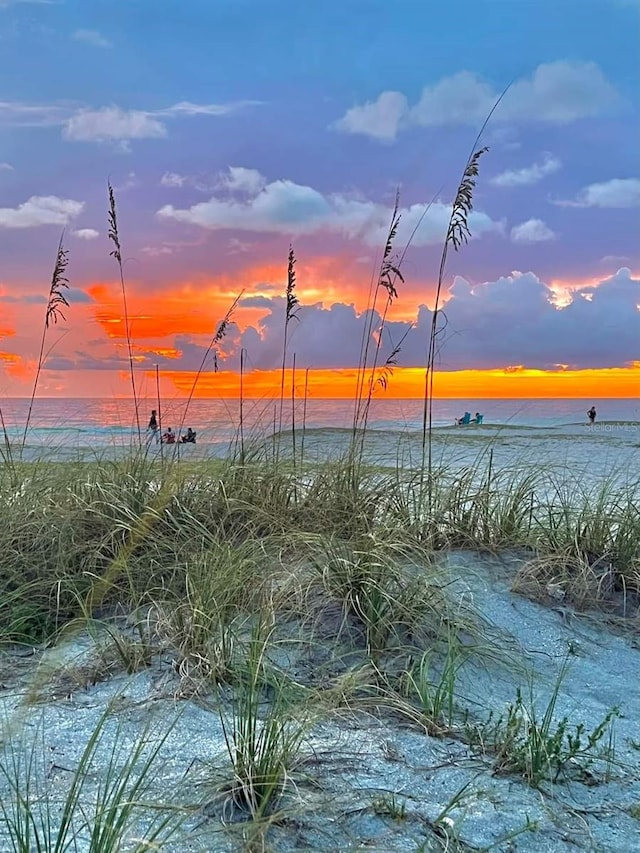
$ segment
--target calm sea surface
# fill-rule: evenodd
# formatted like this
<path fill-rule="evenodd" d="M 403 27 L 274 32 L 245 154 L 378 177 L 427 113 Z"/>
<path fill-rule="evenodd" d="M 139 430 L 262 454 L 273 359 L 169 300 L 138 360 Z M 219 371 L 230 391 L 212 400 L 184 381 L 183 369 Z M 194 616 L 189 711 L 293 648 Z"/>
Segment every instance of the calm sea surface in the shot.
<path fill-rule="evenodd" d="M 434 401 L 433 426 L 439 428 L 452 427 L 455 417 L 463 415 L 466 409 L 484 414 L 484 425 L 496 428 L 552 431 L 582 435 L 586 428 L 586 410 L 595 403 L 598 413 L 596 427 L 600 433 L 640 438 L 640 399 L 548 399 L 528 400 L 500 399 L 463 401 L 444 399 Z M 134 406 L 125 399 L 42 398 L 35 401 L 27 445 L 33 447 L 90 447 L 99 448 L 129 445 L 136 435 Z M 225 448 L 237 437 L 240 420 L 240 402 L 234 399 L 198 399 L 191 402 L 185 413 L 185 399 L 163 401 L 161 416 L 163 430 L 170 425 L 177 432 L 190 426 L 198 432 L 198 443 Z M 296 429 L 305 421 L 307 431 L 339 434 L 351 427 L 353 416 L 353 402 L 348 400 L 314 399 L 307 402 L 305 414 L 303 401 L 297 401 L 294 414 Z M 379 398 L 372 401 L 368 427 L 375 431 L 410 433 L 420 431 L 422 424 L 422 402 L 418 400 L 398 400 Z M 243 415 L 245 436 L 259 438 L 273 433 L 274 419 L 280 407 L 277 400 L 244 400 Z M 21 439 L 28 408 L 28 400 L 5 397 L 0 403 L 8 435 L 12 443 Z M 141 427 L 145 430 L 151 409 L 158 406 L 153 400 L 142 400 L 140 406 Z M 291 401 L 285 401 L 282 429 L 290 429 L 292 421 Z M 459 428 L 468 435 L 476 427 Z"/>

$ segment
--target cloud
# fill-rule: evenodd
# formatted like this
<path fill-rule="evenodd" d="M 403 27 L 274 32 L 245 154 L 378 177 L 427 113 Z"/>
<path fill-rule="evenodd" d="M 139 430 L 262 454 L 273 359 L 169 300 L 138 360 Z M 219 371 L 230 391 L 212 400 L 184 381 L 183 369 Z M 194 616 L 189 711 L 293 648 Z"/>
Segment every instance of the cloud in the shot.
<path fill-rule="evenodd" d="M 0 227 L 11 228 L 26 228 L 44 225 L 57 225 L 62 226 L 66 225 L 74 218 L 80 214 L 84 207 L 84 202 L 60 198 L 56 196 L 33 196 L 15 208 L 0 208 Z"/>
<path fill-rule="evenodd" d="M 183 115 L 186 116 L 196 116 L 200 115 L 215 116 L 225 116 L 243 109 L 247 107 L 261 105 L 260 101 L 244 100 L 222 104 L 208 104 L 204 105 L 183 101 L 164 109 L 155 111 L 152 115 L 170 117 Z"/>
<path fill-rule="evenodd" d="M 7 162 L 0 162 L 0 171 L 14 171 L 14 167 L 10 164 Z"/>
<path fill-rule="evenodd" d="M 158 246 L 144 246 L 140 251 L 149 257 L 159 257 L 173 254 L 175 249 L 165 244 Z"/>
<path fill-rule="evenodd" d="M 219 182 L 220 187 L 226 189 L 230 192 L 245 193 L 251 195 L 256 195 L 264 189 L 267 183 L 265 178 L 257 170 L 249 168 L 231 166 L 225 174 L 221 175 Z"/>
<path fill-rule="evenodd" d="M 45 127 L 62 125 L 68 117 L 78 107 L 73 105 L 39 104 L 32 104 L 8 101 L 0 101 L 0 123 L 16 126 L 29 127 Z"/>
<path fill-rule="evenodd" d="M 82 240 L 89 241 L 94 239 L 98 237 L 100 233 L 96 230 L 91 228 L 81 228 L 83 229 L 78 229 L 71 232 L 73 236 L 77 237 Z"/>
<path fill-rule="evenodd" d="M 124 110 L 114 106 L 100 108 L 95 110 L 87 109 L 81 110 L 76 113 L 66 122 L 63 132 L 63 137 L 68 140 L 75 141 L 128 141 L 133 139 L 156 138 L 161 138 L 167 135 L 166 127 L 149 113 L 138 110 Z"/>
<path fill-rule="evenodd" d="M 365 134 L 374 138 L 389 141 L 394 139 L 401 128 L 411 126 L 434 127 L 450 125 L 480 125 L 486 118 L 502 93 L 473 72 L 461 71 L 425 87 L 418 102 L 411 108 L 401 92 L 382 92 L 375 101 L 350 109 L 334 126 L 345 132 Z M 539 65 L 530 77 L 515 82 L 505 94 L 493 117 L 496 123 L 546 123 L 562 125 L 608 112 L 620 102 L 620 97 L 595 62 L 561 60 Z"/>
<path fill-rule="evenodd" d="M 640 179 L 628 178 L 626 179 L 614 179 L 604 182 L 592 184 L 582 189 L 575 200 L 560 200 L 553 202 L 559 206 L 586 208 L 591 207 L 624 209 L 629 208 L 640 207 Z"/>
<path fill-rule="evenodd" d="M 393 91 L 387 91 L 380 94 L 378 98 L 374 101 L 349 109 L 345 115 L 333 125 L 335 129 L 352 134 L 364 134 L 383 141 L 394 141 L 402 121 L 408 116 L 409 109 L 406 97 L 401 93 Z"/>
<path fill-rule="evenodd" d="M 553 290 L 533 273 L 513 273 L 496 281 L 473 285 L 458 277 L 450 290 L 450 297 L 445 306 L 448 339 L 442 347 L 442 366 L 451 369 L 475 366 L 482 369 L 502 367 L 507 364 L 522 364 L 530 368 L 553 369 L 554 364 L 566 364 L 573 368 L 605 368 L 625 365 L 637 360 L 637 342 L 640 338 L 640 314 L 635 307 L 640 280 L 633 279 L 629 270 L 624 268 L 597 285 L 577 288 L 569 305 L 559 309 L 553 303 Z"/>
<path fill-rule="evenodd" d="M 160 179 L 160 185 L 164 187 L 183 187 L 188 180 L 187 176 L 172 172 L 165 172 Z"/>
<path fill-rule="evenodd" d="M 512 228 L 510 234 L 512 242 L 519 244 L 530 244 L 549 241 L 555 239 L 556 235 L 542 220 L 533 218 Z"/>
<path fill-rule="evenodd" d="M 84 291 L 80 289 L 74 288 L 70 288 L 67 292 L 68 299 L 71 304 L 76 304 L 80 303 L 85 304 L 93 303 L 94 299 L 90 295 Z"/>
<path fill-rule="evenodd" d="M 338 193 L 325 195 L 310 187 L 282 179 L 268 183 L 262 178 L 263 189 L 242 200 L 216 196 L 185 209 L 166 205 L 157 212 L 159 219 L 170 219 L 212 230 L 228 229 L 293 236 L 309 235 L 324 232 L 336 233 L 347 238 L 359 239 L 372 246 L 378 246 L 385 239 L 391 214 L 390 207 L 372 201 L 353 198 Z M 403 209 L 397 240 L 399 244 L 405 242 L 417 226 L 417 231 L 413 239 L 413 245 L 439 244 L 444 238 L 450 215 L 450 206 L 441 202 L 429 205 L 422 203 Z M 503 226 L 481 211 L 472 211 L 470 218 L 470 228 L 475 237 L 493 231 L 501 231 Z M 247 174 L 255 170 L 243 170 Z"/>
<path fill-rule="evenodd" d="M 627 268 L 596 285 L 577 288 L 569 305 L 560 309 L 554 305 L 552 289 L 533 273 L 514 272 L 497 280 L 474 284 L 457 277 L 447 292 L 444 308 L 447 323 L 441 341 L 439 368 L 444 370 L 479 369 L 504 369 L 509 363 L 550 370 L 563 363 L 573 368 L 617 367 L 637 361 L 637 342 L 640 338 L 640 313 L 636 308 L 639 280 L 633 279 Z M 358 313 L 351 304 L 300 305 L 297 322 L 291 328 L 290 346 L 300 367 L 326 368 L 354 367 L 359 363 L 362 335 L 369 318 L 368 312 Z M 225 369 L 238 369 L 240 348 L 245 348 L 251 368 L 274 369 L 281 365 L 284 298 L 247 297 L 243 304 L 268 310 L 257 324 L 247 327 L 241 334 L 236 328 L 225 340 L 225 358 L 218 359 Z M 381 361 L 406 334 L 398 359 L 400 366 L 425 366 L 425 351 L 433 316 L 428 308 L 421 306 L 411 329 L 408 321 L 388 323 L 383 338 Z M 183 353 L 180 369 L 198 369 L 205 348 L 186 336 L 177 336 L 173 345 Z M 380 322 L 379 314 L 372 317 L 372 345 Z"/>
<path fill-rule="evenodd" d="M 197 104 L 185 101 L 157 110 L 125 109 L 115 105 L 94 108 L 75 104 L 29 104 L 20 102 L 0 101 L 0 122 L 15 126 L 34 127 L 61 126 L 63 138 L 76 142 L 115 142 L 126 143 L 135 139 L 164 138 L 167 134 L 166 119 L 200 116 L 224 116 L 260 102 L 253 101 L 240 101 L 223 104 Z"/>
<path fill-rule="evenodd" d="M 80 41 L 92 46 L 107 49 L 112 47 L 113 43 L 106 38 L 97 31 L 89 29 L 76 29 L 72 35 L 73 39 Z"/>
<path fill-rule="evenodd" d="M 7 303 L 34 304 L 44 304 L 48 302 L 47 297 L 42 294 L 26 294 L 16 295 L 8 293 L 0 293 L 0 301 Z M 0 335 L 2 335 L 3 331 L 0 331 Z M 5 330 L 4 335 L 8 334 Z"/>
<path fill-rule="evenodd" d="M 265 308 L 270 309 L 273 305 L 273 299 L 259 295 L 243 297 L 238 304 L 243 307 L 260 308 Z"/>
<path fill-rule="evenodd" d="M 490 179 L 490 183 L 499 187 L 510 187 L 527 186 L 537 184 L 547 176 L 556 172 L 561 168 L 561 161 L 552 155 L 547 153 L 541 163 L 535 163 L 530 166 L 514 170 L 508 170 Z"/>

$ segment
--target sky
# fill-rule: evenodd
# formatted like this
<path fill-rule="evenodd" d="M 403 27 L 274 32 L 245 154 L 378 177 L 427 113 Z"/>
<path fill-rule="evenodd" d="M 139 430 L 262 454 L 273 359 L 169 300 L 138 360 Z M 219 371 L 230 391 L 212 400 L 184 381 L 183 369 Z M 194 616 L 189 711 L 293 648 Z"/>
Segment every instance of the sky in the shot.
<path fill-rule="evenodd" d="M 640 0 L 427 0 L 189 0 L 0 0 L 0 396 L 28 396 L 33 386 L 55 255 L 61 235 L 68 255 L 69 309 L 46 331 L 45 362 L 37 385 L 41 396 L 124 396 L 129 392 L 128 361 L 121 283 L 108 234 L 108 181 L 115 191 L 134 360 L 140 389 L 151 396 L 157 371 L 164 394 L 188 394 L 218 325 L 239 295 L 227 334 L 217 349 L 217 373 L 209 354 L 196 394 L 237 396 L 241 351 L 245 370 L 244 392 L 257 396 L 279 394 L 289 246 L 296 252 L 297 317 L 291 322 L 286 359 L 315 396 L 349 396 L 353 389 L 365 327 L 376 345 L 384 303 L 369 301 L 397 194 L 401 219 L 393 250 L 403 274 L 379 340 L 381 363 L 401 344 L 384 395 L 420 396 L 442 246 L 461 173 L 474 147 L 488 146 L 480 161 L 468 244 L 449 254 L 443 282 L 437 389 L 444 396 L 640 396 Z M 479 140 L 477 135 L 503 92 Z"/>

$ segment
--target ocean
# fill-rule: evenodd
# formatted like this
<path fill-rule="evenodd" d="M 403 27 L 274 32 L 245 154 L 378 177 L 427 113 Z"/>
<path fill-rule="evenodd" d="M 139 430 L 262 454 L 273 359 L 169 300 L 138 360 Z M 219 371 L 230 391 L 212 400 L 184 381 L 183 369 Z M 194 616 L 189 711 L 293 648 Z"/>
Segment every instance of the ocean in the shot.
<path fill-rule="evenodd" d="M 439 399 L 434 401 L 433 422 L 435 433 L 459 444 L 477 443 L 478 438 L 499 435 L 508 438 L 510 444 L 536 444 L 535 438 L 577 439 L 588 437 L 616 446 L 635 448 L 640 444 L 640 399 L 527 399 L 476 399 L 468 403 L 458 399 Z M 132 403 L 125 399 L 40 398 L 35 400 L 26 445 L 33 451 L 39 448 L 52 450 L 125 448 L 136 442 L 135 413 Z M 240 401 L 236 399 L 193 399 L 185 413 L 186 399 L 162 401 L 161 420 L 163 430 L 170 425 L 177 432 L 191 427 L 198 432 L 198 446 L 208 446 L 211 455 L 223 455 L 237 438 L 240 420 Z M 296 401 L 294 417 L 298 436 L 304 421 L 308 448 L 314 440 L 317 447 L 322 443 L 338 448 L 345 445 L 353 419 L 353 400 L 309 399 L 305 408 L 303 400 Z M 422 429 L 422 400 L 378 398 L 372 400 L 368 426 L 373 436 L 419 435 Z M 262 439 L 273 434 L 279 408 L 279 400 L 263 399 L 243 401 L 244 436 L 247 441 Z M 23 398 L 5 398 L 0 405 L 11 445 L 20 444 L 30 402 Z M 484 426 L 454 427 L 455 418 L 464 414 L 465 409 L 484 414 Z M 140 423 L 145 432 L 151 410 L 159 408 L 154 400 L 140 400 Z M 283 415 L 283 430 L 290 431 L 292 422 L 291 401 L 285 400 Z M 598 417 L 594 427 L 587 426 L 586 411 L 593 404 L 597 405 Z"/>

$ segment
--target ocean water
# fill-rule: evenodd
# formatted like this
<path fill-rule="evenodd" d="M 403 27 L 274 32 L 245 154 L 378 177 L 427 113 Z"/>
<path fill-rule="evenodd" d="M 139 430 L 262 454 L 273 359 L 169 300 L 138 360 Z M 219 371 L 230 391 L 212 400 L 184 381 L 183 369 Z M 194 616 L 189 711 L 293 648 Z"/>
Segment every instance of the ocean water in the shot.
<path fill-rule="evenodd" d="M 532 438 L 549 434 L 584 436 L 586 431 L 615 440 L 640 440 L 640 399 L 604 399 L 600 400 L 552 399 L 477 399 L 469 403 L 456 399 L 437 399 L 433 407 L 433 427 L 438 431 L 454 429 L 460 437 L 470 438 L 479 433 L 525 434 Z M 134 406 L 129 400 L 122 399 L 40 398 L 34 403 L 27 443 L 31 447 L 104 448 L 116 446 L 126 447 L 137 441 Z M 198 432 L 198 443 L 224 448 L 238 437 L 240 419 L 240 402 L 236 399 L 193 399 L 186 410 L 186 399 L 175 399 L 162 402 L 161 421 L 163 430 L 170 425 L 177 432 L 190 426 Z M 341 433 L 348 435 L 353 421 L 353 401 L 341 399 L 311 399 L 306 402 L 296 401 L 293 417 L 298 433 L 304 421 L 308 435 L 324 433 L 338 439 Z M 421 400 L 376 398 L 371 403 L 368 426 L 371 431 L 408 434 L 421 432 L 423 413 Z M 271 435 L 279 415 L 279 400 L 244 400 L 242 409 L 245 437 L 249 440 Z M 0 405 L 10 443 L 21 442 L 29 401 L 22 398 L 5 398 Z M 473 426 L 454 428 L 454 421 L 467 410 L 484 414 L 484 429 Z M 142 400 L 139 407 L 141 428 L 145 433 L 151 409 L 159 407 L 154 400 Z M 292 423 L 291 401 L 284 401 L 283 430 L 290 430 Z M 588 428 L 586 411 L 594 403 L 599 415 L 594 427 Z"/>

